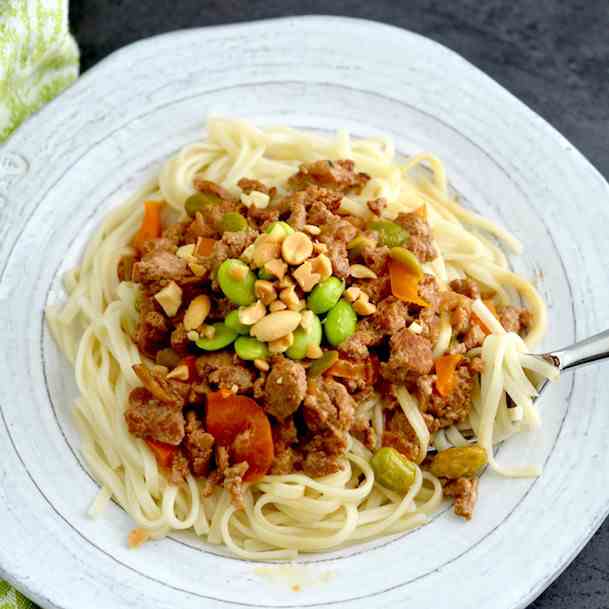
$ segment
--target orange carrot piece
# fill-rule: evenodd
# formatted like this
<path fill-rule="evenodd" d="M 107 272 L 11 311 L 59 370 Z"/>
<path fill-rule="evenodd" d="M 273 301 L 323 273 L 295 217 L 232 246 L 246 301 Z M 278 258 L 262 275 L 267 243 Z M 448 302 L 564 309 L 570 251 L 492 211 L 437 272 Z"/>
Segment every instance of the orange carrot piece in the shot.
<path fill-rule="evenodd" d="M 244 481 L 256 481 L 263 477 L 271 466 L 274 456 L 274 449 L 271 428 L 269 420 L 263 409 L 251 398 L 220 390 L 207 394 L 206 428 L 214 437 L 217 443 L 222 446 L 231 446 L 238 434 L 249 430 L 249 435 L 232 447 L 231 452 L 234 463 L 247 460 L 249 467 L 244 477 Z"/>
<path fill-rule="evenodd" d="M 427 221 L 427 208 L 425 204 L 421 205 L 421 206 L 414 210 L 413 214 L 414 213 L 422 219 Z"/>
<path fill-rule="evenodd" d="M 420 281 L 414 273 L 406 266 L 392 259 L 389 263 L 389 268 L 392 294 L 396 297 L 403 301 L 419 305 L 425 307 L 430 307 L 429 303 L 419 296 L 418 290 Z"/>
<path fill-rule="evenodd" d="M 162 204 L 157 201 L 144 201 L 144 214 L 141 226 L 135 236 L 133 242 L 133 246 L 139 251 L 141 252 L 144 242 L 151 239 L 160 237 L 162 228 L 160 214 Z"/>
<path fill-rule="evenodd" d="M 365 371 L 365 365 L 361 362 L 356 363 L 345 360 L 338 359 L 326 373 L 326 375 L 352 379 L 362 378 Z"/>
<path fill-rule="evenodd" d="M 145 441 L 148 446 L 153 453 L 158 463 L 161 467 L 170 468 L 172 464 L 173 457 L 177 450 L 177 446 L 154 440 L 148 437 Z"/>
<path fill-rule="evenodd" d="M 436 385 L 437 391 L 444 397 L 448 396 L 452 391 L 454 387 L 456 379 L 456 374 L 455 374 L 457 366 L 462 359 L 462 355 L 456 354 L 451 355 L 445 355 L 438 358 L 435 362 L 436 376 L 437 374 Z"/>
<path fill-rule="evenodd" d="M 198 256 L 206 257 L 210 256 L 213 252 L 214 247 L 216 240 L 209 238 L 204 238 L 200 237 L 197 242 L 195 251 Z"/>

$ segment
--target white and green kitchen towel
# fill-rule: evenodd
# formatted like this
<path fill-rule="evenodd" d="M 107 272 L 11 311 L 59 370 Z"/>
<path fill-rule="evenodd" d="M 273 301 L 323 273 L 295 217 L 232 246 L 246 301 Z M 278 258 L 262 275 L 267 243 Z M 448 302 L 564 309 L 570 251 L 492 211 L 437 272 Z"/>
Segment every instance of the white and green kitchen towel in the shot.
<path fill-rule="evenodd" d="M 68 0 L 0 0 L 0 142 L 4 141 L 27 117 L 53 98 L 77 78 L 79 67 L 79 54 L 77 45 L 69 33 L 68 20 Z M 0 580 L 0 609 L 34 609 L 35 606 L 7 583 Z"/>
<path fill-rule="evenodd" d="M 68 20 L 68 0 L 0 0 L 0 142 L 5 140 L 20 123 L 68 86 L 78 76 L 79 56 L 77 45 L 69 33 Z"/>

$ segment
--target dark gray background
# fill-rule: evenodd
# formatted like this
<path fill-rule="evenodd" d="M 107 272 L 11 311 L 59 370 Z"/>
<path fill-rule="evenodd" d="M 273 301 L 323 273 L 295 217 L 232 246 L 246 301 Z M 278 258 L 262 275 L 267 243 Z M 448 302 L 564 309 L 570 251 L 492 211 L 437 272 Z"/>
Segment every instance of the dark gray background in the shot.
<path fill-rule="evenodd" d="M 609 0 L 330 0 L 219 0 L 208 2 L 197 0 L 71 0 L 71 26 L 81 48 L 83 71 L 116 49 L 139 39 L 175 29 L 302 14 L 332 14 L 379 20 L 420 33 L 458 52 L 522 100 L 565 136 L 609 179 Z M 609 609 L 609 520 L 565 572 L 529 609 Z"/>

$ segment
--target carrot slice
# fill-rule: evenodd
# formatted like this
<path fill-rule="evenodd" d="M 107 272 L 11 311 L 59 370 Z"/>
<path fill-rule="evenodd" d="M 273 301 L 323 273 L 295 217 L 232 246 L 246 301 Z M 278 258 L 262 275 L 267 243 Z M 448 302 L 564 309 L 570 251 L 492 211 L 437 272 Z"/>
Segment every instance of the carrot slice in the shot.
<path fill-rule="evenodd" d="M 427 220 L 427 209 L 425 204 L 421 205 L 421 206 L 414 210 L 413 214 L 414 213 L 418 216 L 424 220 Z"/>
<path fill-rule="evenodd" d="M 224 390 L 207 394 L 206 429 L 212 434 L 219 445 L 232 447 L 233 462 L 248 461 L 249 467 L 244 477 L 245 481 L 256 481 L 263 477 L 269 469 L 272 463 L 274 455 L 273 443 L 270 422 L 263 409 L 252 398 L 233 394 Z M 234 439 L 243 432 L 250 432 L 241 437 L 239 442 L 233 445 Z"/>
<path fill-rule="evenodd" d="M 454 387 L 456 379 L 456 370 L 457 366 L 462 359 L 462 355 L 456 354 L 451 355 L 445 355 L 438 358 L 435 362 L 435 366 L 437 378 L 435 383 L 438 393 L 445 397 L 451 393 Z"/>
<path fill-rule="evenodd" d="M 364 372 L 364 365 L 361 361 L 357 363 L 346 360 L 342 360 L 338 359 L 326 373 L 327 375 L 350 379 L 362 378 Z"/>
<path fill-rule="evenodd" d="M 209 238 L 204 238 L 202 237 L 198 239 L 196 246 L 196 255 L 203 257 L 209 257 L 213 252 L 214 247 L 216 240 Z"/>
<path fill-rule="evenodd" d="M 160 237 L 162 228 L 160 214 L 162 204 L 158 201 L 144 201 L 144 214 L 141 225 L 133 240 L 133 246 L 139 251 L 141 252 L 144 242 L 151 239 Z"/>
<path fill-rule="evenodd" d="M 406 266 L 394 260 L 389 261 L 389 269 L 392 294 L 396 297 L 403 301 L 419 305 L 425 307 L 430 307 L 429 303 L 420 297 L 418 291 L 420 281 L 414 273 Z"/>
<path fill-rule="evenodd" d="M 145 441 L 148 446 L 153 453 L 158 463 L 161 467 L 170 468 L 172 464 L 173 458 L 177 450 L 177 446 L 154 440 L 148 437 Z"/>

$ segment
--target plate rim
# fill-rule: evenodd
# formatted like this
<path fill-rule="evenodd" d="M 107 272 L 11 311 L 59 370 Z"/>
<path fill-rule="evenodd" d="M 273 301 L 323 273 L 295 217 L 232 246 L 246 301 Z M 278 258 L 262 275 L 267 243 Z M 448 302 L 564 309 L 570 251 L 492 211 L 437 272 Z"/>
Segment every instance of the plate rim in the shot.
<path fill-rule="evenodd" d="M 483 71 L 455 51 L 432 39 L 407 29 L 372 20 L 321 14 L 311 14 L 301 16 L 272 18 L 232 24 L 224 24 L 180 29 L 151 36 L 128 44 L 114 51 L 90 68 L 67 89 L 73 92 L 84 88 L 97 77 L 98 72 L 141 48 L 154 46 L 161 40 L 173 39 L 199 32 L 204 35 L 210 31 L 226 31 L 247 30 L 253 26 L 268 25 L 286 22 L 295 24 L 333 21 L 364 28 L 390 31 L 396 35 L 418 38 L 427 45 L 436 47 L 441 54 L 463 62 L 470 73 L 475 73 L 497 92 L 509 96 L 511 105 L 518 104 L 521 110 L 526 110 L 529 119 L 535 121 L 549 137 L 553 137 L 557 144 L 562 144 L 562 154 L 572 154 L 571 164 L 583 165 L 588 172 L 592 171 L 609 193 L 609 185 L 604 177 L 580 150 L 573 145 L 554 127 L 525 103 Z M 562 555 L 557 566 L 549 576 L 537 582 L 518 603 L 518 609 L 526 607 L 564 571 L 592 537 L 609 513 L 609 501 L 603 508 L 587 521 L 588 525 L 571 552 Z M 0 565 L 1 576 L 29 598 L 42 606 L 65 609 L 69 607 L 56 605 L 38 589 L 31 578 L 14 574 L 4 565 Z M 28 118 L 0 148 L 0 153 L 12 148 L 11 144 L 17 143 L 21 136 L 35 130 L 36 124 L 52 114 L 57 107 L 62 105 L 65 91 Z M 4 261 L 0 279 L 4 276 L 12 251 L 11 247 Z M 31 216 L 25 219 L 24 225 L 29 222 Z M 230 607 L 231 601 L 225 601 Z"/>

